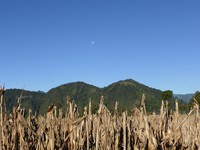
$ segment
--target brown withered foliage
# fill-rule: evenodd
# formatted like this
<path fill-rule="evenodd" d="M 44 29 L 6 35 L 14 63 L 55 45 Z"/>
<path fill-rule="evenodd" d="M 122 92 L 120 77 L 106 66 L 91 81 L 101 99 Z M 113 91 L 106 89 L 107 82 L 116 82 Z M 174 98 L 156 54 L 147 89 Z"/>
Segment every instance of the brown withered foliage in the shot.
<path fill-rule="evenodd" d="M 145 97 L 143 94 L 140 108 L 134 108 L 132 115 L 128 116 L 126 111 L 121 114 L 118 111 L 118 104 L 116 101 L 114 113 L 112 115 L 111 113 L 104 104 L 104 100 L 103 96 L 101 97 L 98 111 L 96 114 L 92 114 L 91 101 L 90 99 L 89 105 L 84 108 L 84 115 L 80 116 L 77 109 L 77 105 L 73 102 L 71 102 L 69 97 L 67 97 L 67 110 L 65 114 L 63 114 L 62 110 L 56 110 L 56 106 L 53 104 L 49 108 L 45 116 L 36 116 L 32 115 L 32 111 L 30 109 L 27 117 L 24 116 L 24 109 L 17 107 L 13 108 L 13 113 L 7 116 L 7 115 L 3 110 L 3 94 L 1 94 L 1 113 L 0 117 L 1 121 L 0 140 L 0 149 L 13 150 L 23 149 L 24 150 L 66 150 L 109 150 L 113 149 L 134 150 L 140 150 L 144 149 L 155 150 L 172 150 L 176 149 L 189 150 L 200 149 L 200 123 L 198 111 L 199 107 L 198 102 L 194 99 L 194 106 L 187 115 L 179 114 L 177 100 L 175 103 L 176 111 L 172 112 L 168 110 L 167 102 L 162 101 L 160 112 L 160 114 L 147 115 L 145 103 Z"/>

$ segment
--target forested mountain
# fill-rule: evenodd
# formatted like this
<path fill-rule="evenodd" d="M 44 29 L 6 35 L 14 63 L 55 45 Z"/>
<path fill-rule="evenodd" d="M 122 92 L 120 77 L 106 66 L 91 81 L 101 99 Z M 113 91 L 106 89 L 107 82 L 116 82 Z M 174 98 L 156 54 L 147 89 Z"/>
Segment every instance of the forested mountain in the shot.
<path fill-rule="evenodd" d="M 71 99 L 72 100 L 74 100 L 76 104 L 77 104 L 80 111 L 82 111 L 85 106 L 88 105 L 88 104 L 90 97 L 93 103 L 94 104 L 98 103 L 102 94 L 103 94 L 100 88 L 96 87 L 92 85 L 87 84 L 83 82 L 72 82 L 74 83 L 70 83 L 59 86 L 50 90 L 46 93 L 45 99 L 45 103 L 41 106 L 40 111 L 42 113 L 46 111 L 47 107 L 53 103 L 59 108 L 63 107 L 61 108 L 64 110 L 66 110 L 66 99 L 68 95 Z"/>
<path fill-rule="evenodd" d="M 111 110 L 114 109 L 115 100 L 119 102 L 119 109 L 123 110 L 122 111 L 126 110 L 130 110 L 129 111 L 135 107 L 133 106 L 140 106 L 141 98 L 142 100 L 142 95 L 145 94 L 146 96 L 145 103 L 146 101 L 147 110 L 149 111 L 158 110 L 160 109 L 161 97 L 160 99 L 161 92 L 160 90 L 154 89 L 139 83 L 133 80 L 129 79 L 129 80 L 120 81 L 112 84 L 107 87 L 106 87 L 103 89 L 102 90 L 104 94 L 105 98 L 105 102 Z"/>
<path fill-rule="evenodd" d="M 38 112 L 42 103 L 44 103 L 44 99 L 46 95 L 46 93 L 40 91 L 34 92 L 36 91 L 31 91 L 20 89 L 7 89 L 5 92 L 5 102 L 7 110 L 8 113 L 12 112 L 13 107 L 17 106 L 17 100 L 21 95 L 21 99 L 22 107 L 23 107 L 27 109 L 32 109 L 33 112 Z"/>
<path fill-rule="evenodd" d="M 127 109 L 130 114 L 134 106 L 140 106 L 141 99 L 143 92 L 146 96 L 145 103 L 146 103 L 147 111 L 150 112 L 155 111 L 159 112 L 161 103 L 161 95 L 162 91 L 146 86 L 131 79 L 127 80 L 119 81 L 108 86 L 103 88 L 101 88 L 82 82 L 75 82 L 61 85 L 50 90 L 46 93 L 40 91 L 36 92 L 17 89 L 9 89 L 5 91 L 6 99 L 6 105 L 8 112 L 11 112 L 13 107 L 17 105 L 17 97 L 22 96 L 22 107 L 24 107 L 28 110 L 29 108 L 34 111 L 42 114 L 46 112 L 48 108 L 53 102 L 58 108 L 62 108 L 65 112 L 66 108 L 66 99 L 68 95 L 72 101 L 73 99 L 78 106 L 80 112 L 82 112 L 83 108 L 88 105 L 89 99 L 91 99 L 93 112 L 95 112 L 98 108 L 98 106 L 101 96 L 104 96 L 104 103 L 112 113 L 113 112 L 116 100 L 119 102 L 119 111 L 121 112 Z M 174 100 L 169 100 L 169 106 L 174 109 Z"/>

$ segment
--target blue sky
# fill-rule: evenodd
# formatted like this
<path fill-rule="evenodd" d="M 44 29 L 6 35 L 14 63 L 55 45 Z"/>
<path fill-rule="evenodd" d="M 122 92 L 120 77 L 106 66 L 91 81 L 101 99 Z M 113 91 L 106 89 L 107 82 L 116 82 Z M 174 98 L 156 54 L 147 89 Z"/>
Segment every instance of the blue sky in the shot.
<path fill-rule="evenodd" d="M 131 78 L 148 86 L 163 90 L 172 90 L 176 93 L 192 93 L 200 89 L 200 63 L 199 59 L 200 53 L 200 2 L 197 0 L 190 1 L 186 0 L 168 0 L 166 1 L 158 0 L 61 0 L 57 1 L 53 0 L 24 0 L 14 1 L 0 0 L 0 51 L 1 60 L 0 83 L 1 85 L 5 84 L 6 88 L 23 88 L 36 91 L 39 90 L 46 91 L 61 84 L 77 81 L 83 81 L 101 87 L 103 87 L 117 81 Z"/>

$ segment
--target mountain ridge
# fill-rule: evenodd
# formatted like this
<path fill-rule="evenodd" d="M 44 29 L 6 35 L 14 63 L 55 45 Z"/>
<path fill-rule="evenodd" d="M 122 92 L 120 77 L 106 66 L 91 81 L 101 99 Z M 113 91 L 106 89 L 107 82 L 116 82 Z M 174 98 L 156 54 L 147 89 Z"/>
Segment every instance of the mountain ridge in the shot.
<path fill-rule="evenodd" d="M 142 94 L 146 94 L 146 100 L 145 100 L 147 107 L 147 111 L 150 112 L 155 111 L 159 111 L 161 102 L 161 98 L 160 96 L 162 91 L 145 85 L 136 81 L 132 79 L 127 79 L 125 80 L 121 80 L 113 83 L 103 88 L 80 81 L 67 83 L 60 85 L 56 87 L 52 88 L 47 92 L 37 91 L 39 92 L 22 90 L 24 96 L 34 95 L 31 100 L 26 100 L 28 99 L 23 100 L 23 106 L 26 108 L 30 108 L 39 113 L 44 114 L 50 105 L 53 103 L 57 105 L 58 109 L 62 108 L 65 112 L 66 108 L 66 97 L 68 96 L 79 106 L 80 112 L 83 111 L 84 107 L 88 105 L 90 98 L 92 101 L 93 112 L 97 111 L 101 95 L 104 96 L 104 102 L 107 107 L 113 112 L 115 103 L 117 100 L 119 103 L 119 110 L 122 111 L 128 110 L 129 113 L 131 113 L 132 108 L 136 106 L 139 107 L 141 102 Z M 16 104 L 16 96 L 20 96 L 19 89 L 9 89 L 7 90 L 14 93 L 10 93 L 11 96 L 9 96 L 9 92 L 6 92 L 9 99 L 6 103 L 11 110 Z M 174 106 L 173 101 L 169 101 L 169 105 Z"/>
<path fill-rule="evenodd" d="M 188 103 L 191 99 L 193 97 L 194 93 L 190 93 L 188 94 L 174 94 L 174 97 L 184 101 L 184 102 Z"/>

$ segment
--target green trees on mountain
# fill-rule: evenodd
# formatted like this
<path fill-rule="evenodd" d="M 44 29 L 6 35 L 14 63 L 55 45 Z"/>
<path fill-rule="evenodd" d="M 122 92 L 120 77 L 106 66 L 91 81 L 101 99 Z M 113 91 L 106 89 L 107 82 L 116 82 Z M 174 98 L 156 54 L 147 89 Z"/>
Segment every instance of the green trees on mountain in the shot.
<path fill-rule="evenodd" d="M 173 96 L 173 91 L 169 90 L 168 90 L 161 92 L 161 98 L 164 100 L 172 100 Z"/>
<path fill-rule="evenodd" d="M 23 91 L 22 95 L 25 96 L 22 102 L 22 106 L 28 110 L 29 108 L 33 110 L 33 112 L 38 112 L 42 114 L 46 113 L 48 106 L 52 105 L 52 103 L 56 105 L 58 109 L 62 108 L 66 112 L 66 99 L 68 95 L 71 101 L 74 101 L 78 106 L 80 112 L 82 112 L 85 106 L 88 106 L 89 102 L 89 99 L 91 99 L 93 112 L 96 112 L 98 108 L 101 96 L 104 96 L 104 103 L 112 113 L 114 110 L 115 102 L 118 101 L 120 113 L 127 110 L 130 115 L 131 111 L 135 106 L 140 107 L 141 100 L 142 98 L 142 94 L 145 94 L 146 100 L 145 98 L 146 107 L 148 112 L 153 112 L 151 111 L 159 112 L 161 104 L 161 100 L 169 100 L 169 107 L 174 108 L 173 92 L 169 90 L 165 91 L 161 91 L 144 85 L 133 80 L 129 79 L 130 80 L 125 80 L 114 83 L 108 86 L 103 88 L 99 88 L 95 86 L 87 84 L 83 82 L 77 82 L 65 84 L 52 89 L 46 93 L 40 91 L 36 92 L 27 91 Z M 21 95 L 22 90 L 15 89 L 6 90 L 6 105 L 9 113 L 11 112 L 13 107 L 17 105 L 17 96 Z M 180 102 L 180 106 L 184 109 L 186 103 Z"/>
<path fill-rule="evenodd" d="M 34 112 L 38 112 L 42 103 L 44 103 L 44 100 L 46 93 L 39 91 L 38 92 L 25 90 L 21 89 L 9 89 L 5 91 L 5 101 L 8 114 L 9 113 L 11 113 L 13 108 L 17 106 L 17 100 L 20 96 L 21 98 L 21 103 L 23 108 L 31 109 Z"/>
<path fill-rule="evenodd" d="M 200 92 L 198 91 L 196 92 L 195 93 L 189 102 L 189 107 L 190 109 L 193 105 L 195 99 L 199 104 L 200 106 Z"/>

